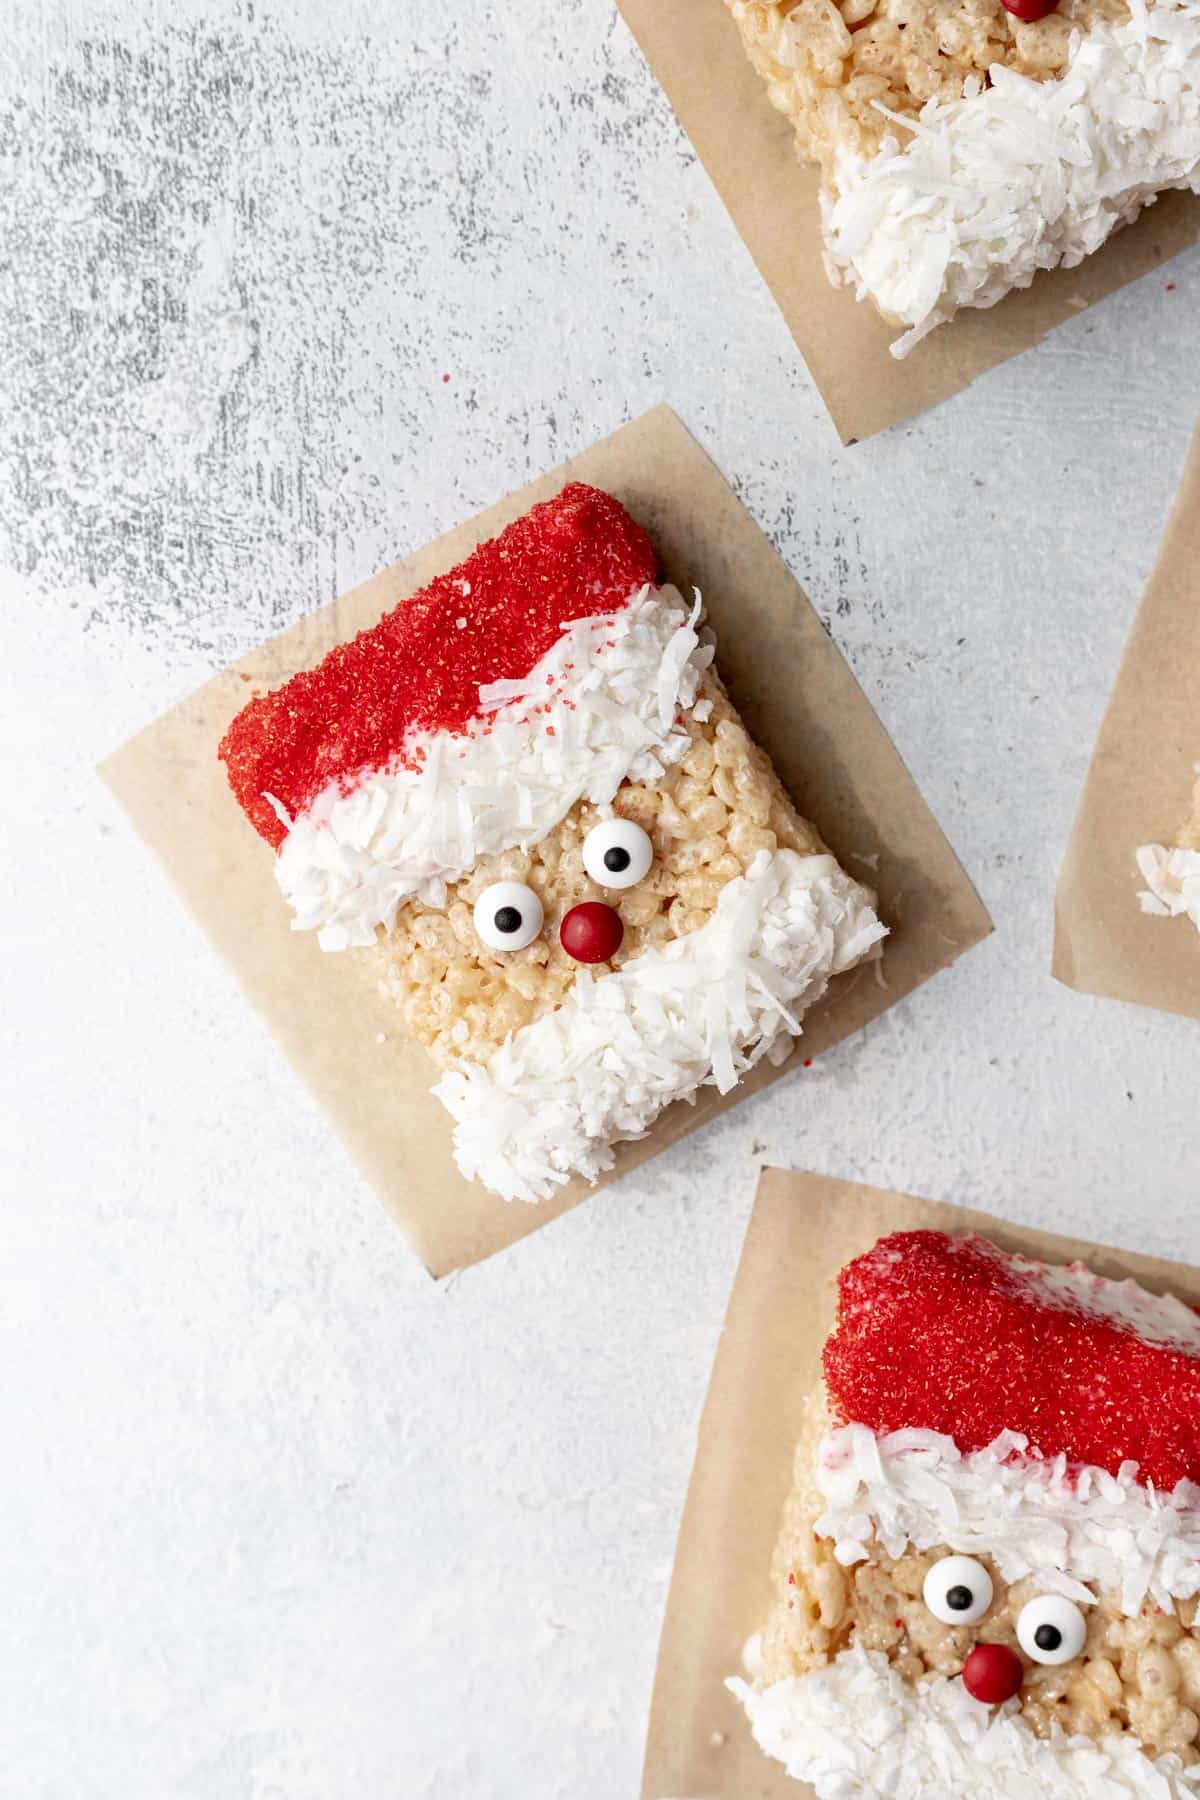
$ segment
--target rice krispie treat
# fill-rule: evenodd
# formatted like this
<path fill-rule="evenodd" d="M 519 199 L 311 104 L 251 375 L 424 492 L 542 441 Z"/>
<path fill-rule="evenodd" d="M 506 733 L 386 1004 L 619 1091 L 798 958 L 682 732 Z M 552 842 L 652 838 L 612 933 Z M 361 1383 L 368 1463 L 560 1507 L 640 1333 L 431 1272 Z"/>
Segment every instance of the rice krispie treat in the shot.
<path fill-rule="evenodd" d="M 910 328 L 891 348 L 900 357 L 961 306 L 989 306 L 1045 268 L 1076 265 L 1166 188 L 1200 189 L 1200 0 L 1059 0 L 961 0 L 726 0 L 773 103 L 794 125 L 799 157 L 820 165 L 827 267 L 834 282 L 850 284 L 891 322 Z"/>
<path fill-rule="evenodd" d="M 661 583 L 651 543 L 618 501 L 574 483 L 311 670 L 248 704 L 219 747 L 237 799 L 276 853 L 276 877 L 300 930 L 315 930 L 323 948 L 371 957 L 381 986 L 444 1073 L 434 1090 L 455 1120 L 454 1150 L 461 1169 L 507 1199 L 542 1200 L 576 1174 L 593 1180 L 612 1164 L 614 1143 L 642 1136 L 665 1106 L 711 1083 L 726 1092 L 764 1055 L 781 1061 L 831 976 L 877 954 L 884 932 L 869 891 L 848 877 L 793 805 L 720 686 L 699 606 Z"/>
<path fill-rule="evenodd" d="M 1144 845 L 1137 850 L 1137 866 L 1148 887 L 1138 895 L 1144 913 L 1159 917 L 1187 917 L 1200 932 L 1200 781 L 1196 782 L 1193 794 L 1191 815 L 1181 828 L 1172 847 L 1159 844 Z"/>
<path fill-rule="evenodd" d="M 1177 1300 L 1099 1277 L 1082 1265 L 1050 1266 L 1005 1253 L 983 1237 L 916 1230 L 887 1237 L 841 1271 L 837 1325 L 824 1350 L 825 1402 L 814 1401 L 772 1567 L 772 1615 L 750 1651 L 751 1680 L 731 1680 L 761 1747 L 825 1800 L 883 1796 L 1118 1800 L 1127 1795 L 1182 1800 L 1200 1788 L 1200 1315 Z"/>

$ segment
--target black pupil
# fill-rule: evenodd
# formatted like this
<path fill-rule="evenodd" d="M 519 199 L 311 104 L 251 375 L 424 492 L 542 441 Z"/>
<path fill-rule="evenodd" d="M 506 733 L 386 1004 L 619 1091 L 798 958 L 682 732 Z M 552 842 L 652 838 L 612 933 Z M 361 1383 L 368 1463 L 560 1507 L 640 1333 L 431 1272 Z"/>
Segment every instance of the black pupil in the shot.
<path fill-rule="evenodd" d="M 973 1594 L 969 1587 L 960 1584 L 951 1587 L 947 1592 L 946 1599 L 947 1606 L 954 1611 L 959 1612 L 968 1610 L 973 1602 Z"/>
<path fill-rule="evenodd" d="M 1055 1652 L 1061 1647 L 1063 1640 L 1061 1631 L 1051 1624 L 1046 1623 L 1037 1627 L 1034 1636 L 1034 1642 L 1038 1648 L 1045 1652 Z"/>
<path fill-rule="evenodd" d="M 611 872 L 616 873 L 623 872 L 629 868 L 631 861 L 630 853 L 621 846 L 613 846 L 604 852 L 603 861 L 605 868 Z"/>
<path fill-rule="evenodd" d="M 518 908 L 511 906 L 503 906 L 497 910 L 494 916 L 494 925 L 499 932 L 509 934 L 519 930 L 522 923 L 522 915 Z"/>

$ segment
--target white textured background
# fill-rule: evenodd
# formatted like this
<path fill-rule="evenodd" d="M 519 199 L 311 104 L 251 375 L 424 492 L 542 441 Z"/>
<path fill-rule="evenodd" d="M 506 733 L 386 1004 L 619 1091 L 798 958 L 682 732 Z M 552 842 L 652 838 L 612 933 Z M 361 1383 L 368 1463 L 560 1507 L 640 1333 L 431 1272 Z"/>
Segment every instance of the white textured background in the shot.
<path fill-rule="evenodd" d="M 0 1793 L 20 1800 L 624 1800 L 635 1791 L 661 1606 L 705 1381 L 760 1161 L 802 1164 L 1199 1259 L 1195 1024 L 1077 998 L 1048 979 L 1053 883 L 1085 761 L 1199 406 L 1200 253 L 1125 291 L 928 418 L 843 452 L 765 291 L 609 0 L 315 1 L 0 0 L 0 556 L 5 576 L 4 1111 Z M 662 398 L 675 404 L 809 588 L 993 909 L 997 936 L 863 1036 L 493 1263 L 434 1290 L 96 782 L 93 761 L 239 651 Z"/>

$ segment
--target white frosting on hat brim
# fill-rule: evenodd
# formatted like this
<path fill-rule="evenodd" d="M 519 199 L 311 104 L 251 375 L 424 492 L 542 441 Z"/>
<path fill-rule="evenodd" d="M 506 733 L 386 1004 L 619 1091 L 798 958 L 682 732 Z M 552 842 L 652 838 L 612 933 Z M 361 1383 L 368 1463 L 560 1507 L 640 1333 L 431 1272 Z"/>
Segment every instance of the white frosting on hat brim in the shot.
<path fill-rule="evenodd" d="M 747 872 L 722 888 L 714 914 L 701 928 L 595 979 L 582 969 L 563 1005 L 514 1033 L 484 1065 L 470 1064 L 443 1077 L 433 1091 L 455 1118 L 454 1149 L 459 1168 L 507 1199 L 544 1200 L 575 1174 L 593 1180 L 613 1163 L 613 1143 L 641 1137 L 666 1106 L 712 1083 L 725 1093 L 763 1056 L 787 1052 L 805 1008 L 822 995 L 831 976 L 867 958 L 887 932 L 874 913 L 873 895 L 845 874 L 830 855 L 803 856 L 787 849 L 759 852 Z"/>
<path fill-rule="evenodd" d="M 1102 1275 L 1081 1262 L 1059 1265 L 1023 1257 L 981 1240 L 981 1248 L 1001 1262 L 1010 1275 L 1026 1287 L 1037 1304 L 1099 1320 L 1156 1347 L 1180 1350 L 1192 1356 L 1200 1355 L 1200 1313 L 1171 1293 L 1154 1293 L 1130 1277 L 1119 1281 Z"/>
<path fill-rule="evenodd" d="M 1200 1592 L 1200 1488 L 1186 1481 L 1165 1495 L 1137 1481 L 1137 1464 L 1125 1463 L 1116 1476 L 1094 1466 L 1069 1465 L 1063 1456 L 1046 1462 L 1029 1456 L 1027 1438 L 1007 1431 L 987 1447 L 964 1455 L 948 1436 L 913 1428 L 878 1436 L 865 1425 L 854 1423 L 832 1429 L 820 1442 L 814 1474 L 826 1508 L 813 1527 L 818 1535 L 833 1540 L 838 1561 L 847 1566 L 868 1559 L 875 1539 L 891 1557 L 943 1546 L 964 1554 L 988 1554 L 1009 1583 L 1033 1575 L 1044 1589 L 1092 1605 L 1099 1591 L 1119 1595 L 1124 1613 L 1135 1617 L 1147 1597 L 1166 1610 Z"/>
<path fill-rule="evenodd" d="M 1168 848 L 1161 845 L 1147 845 L 1137 849 L 1137 864 L 1148 889 L 1138 894 L 1142 912 L 1160 917 L 1186 916 L 1200 932 L 1200 851 L 1178 847 Z"/>
<path fill-rule="evenodd" d="M 813 1673 L 778 1682 L 761 1691 L 735 1677 L 726 1684 L 745 1708 L 756 1742 L 794 1778 L 811 1784 L 819 1800 L 1028 1800 L 1194 1800 L 1200 1789 L 1200 1770 L 1185 1770 L 1174 1755 L 1151 1760 L 1128 1734 L 1097 1741 L 1079 1736 L 1039 1740 L 1017 1715 L 1016 1700 L 994 1710 L 969 1697 L 960 1680 L 937 1675 L 916 1686 L 904 1682 L 882 1654 L 853 1647 Z"/>
<path fill-rule="evenodd" d="M 714 653 L 698 636 L 699 597 L 690 613 L 675 588 L 644 589 L 616 612 L 576 620 L 526 676 L 481 687 L 480 708 L 488 723 L 472 734 L 429 732 L 415 735 L 405 744 L 402 758 L 347 785 L 333 781 L 293 820 L 276 806 L 289 829 L 275 864 L 276 879 L 294 913 L 293 930 L 316 930 L 323 950 L 371 945 L 378 927 L 390 928 L 400 904 L 414 897 L 431 906 L 445 905 L 447 883 L 461 879 L 481 857 L 539 841 L 555 828 L 580 799 L 607 804 L 625 780 L 655 782 L 687 753 L 691 740 L 677 719 L 695 705 L 699 682 Z"/>
<path fill-rule="evenodd" d="M 1176 187 L 1200 192 L 1200 0 L 1131 0 L 1129 19 L 1116 24 L 1102 19 L 1073 39 L 1067 71 L 1059 80 L 1040 82 L 994 65 L 988 88 L 951 103 L 929 102 L 912 126 L 916 136 L 902 148 L 891 136 L 871 159 L 843 149 L 836 163 L 833 193 L 823 204 L 830 270 L 911 330 L 891 347 L 899 358 L 961 306 L 989 307 L 1013 289 L 1028 286 L 1039 269 L 1077 265 L 1161 192 Z"/>

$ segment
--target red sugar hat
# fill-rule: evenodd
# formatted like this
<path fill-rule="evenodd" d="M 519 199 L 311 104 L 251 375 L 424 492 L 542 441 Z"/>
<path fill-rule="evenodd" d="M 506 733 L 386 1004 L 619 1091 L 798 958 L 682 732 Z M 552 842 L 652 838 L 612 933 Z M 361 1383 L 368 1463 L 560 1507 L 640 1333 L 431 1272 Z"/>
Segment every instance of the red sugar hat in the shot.
<path fill-rule="evenodd" d="M 839 1277 L 839 1318 L 823 1354 L 830 1404 L 842 1422 L 863 1423 L 878 1435 L 912 1426 L 949 1435 L 964 1453 L 984 1447 L 1005 1430 L 1025 1434 L 1034 1452 L 1116 1472 L 1123 1461 L 1136 1461 L 1141 1480 L 1168 1491 L 1182 1478 L 1200 1482 L 1200 1316 L 1177 1301 L 1156 1298 L 1133 1284 L 1106 1281 L 1086 1270 L 1050 1268 L 1007 1254 L 980 1236 L 920 1231 L 893 1233 L 846 1267 Z"/>
<path fill-rule="evenodd" d="M 234 793 L 256 830 L 277 848 L 287 831 L 264 795 L 273 795 L 294 818 L 329 785 L 380 767 L 399 755 L 412 731 L 463 732 L 477 716 L 480 685 L 525 676 L 556 644 L 564 623 L 617 610 L 658 575 L 657 558 L 646 536 L 619 502 L 600 490 L 575 482 L 533 509 L 344 646 L 338 646 L 313 670 L 297 674 L 277 690 L 253 700 L 235 717 L 219 747 Z"/>

